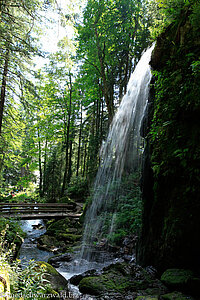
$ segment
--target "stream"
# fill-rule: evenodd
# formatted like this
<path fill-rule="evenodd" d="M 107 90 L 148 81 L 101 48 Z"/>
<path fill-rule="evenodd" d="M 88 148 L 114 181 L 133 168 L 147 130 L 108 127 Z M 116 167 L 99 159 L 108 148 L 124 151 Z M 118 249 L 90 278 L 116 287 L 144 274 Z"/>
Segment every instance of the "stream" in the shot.
<path fill-rule="evenodd" d="M 48 260 L 52 255 L 52 253 L 47 251 L 41 250 L 37 248 L 37 238 L 46 232 L 46 228 L 44 223 L 43 220 L 36 219 L 38 220 L 24 220 L 20 221 L 22 230 L 27 234 L 27 237 L 25 238 L 23 243 L 20 249 L 19 258 L 22 262 L 22 263 L 26 265 L 30 260 L 40 261 L 44 261 L 47 262 Z"/>
<path fill-rule="evenodd" d="M 46 227 L 44 221 L 40 219 L 35 220 L 24 220 L 20 221 L 22 230 L 28 235 L 24 240 L 24 241 L 20 249 L 19 258 L 22 262 L 22 266 L 26 266 L 30 260 L 39 261 L 43 261 L 48 262 L 48 259 L 53 256 L 52 252 L 41 250 L 37 247 L 37 238 L 44 234 L 46 231 Z M 73 276 L 80 274 L 84 272 L 92 269 L 101 270 L 104 266 L 109 265 L 111 261 L 106 264 L 95 262 L 89 262 L 83 259 L 75 259 L 70 262 L 61 262 L 59 267 L 55 269 L 64 277 L 68 280 Z M 92 300 L 97 299 L 88 295 L 81 296 L 78 287 L 77 287 L 69 283 L 69 290 L 72 297 L 71 299 L 75 299 Z"/>

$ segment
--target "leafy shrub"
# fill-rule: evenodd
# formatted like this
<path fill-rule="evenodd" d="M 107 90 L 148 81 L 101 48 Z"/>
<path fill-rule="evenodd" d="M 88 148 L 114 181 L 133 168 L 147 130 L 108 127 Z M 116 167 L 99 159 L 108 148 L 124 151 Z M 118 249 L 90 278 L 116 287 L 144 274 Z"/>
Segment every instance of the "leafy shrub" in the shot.
<path fill-rule="evenodd" d="M 35 299 L 34 294 L 41 295 L 41 299 L 44 299 L 43 295 L 48 291 L 54 292 L 51 288 L 48 281 L 44 278 L 46 274 L 38 266 L 34 261 L 31 261 L 22 268 L 22 262 L 19 260 L 13 260 L 13 253 L 14 253 L 18 243 L 22 241 L 22 237 L 24 235 L 18 223 L 14 221 L 9 221 L 1 218 L 0 223 L 0 233 L 1 231 L 0 240 L 0 268 L 1 274 L 4 274 L 4 278 L 6 281 L 8 297 L 10 292 L 17 298 L 23 297 L 23 299 Z M 36 298 L 40 300 L 40 296 Z"/>
<path fill-rule="evenodd" d="M 120 183 L 119 182 L 115 182 L 111 184 L 107 193 L 107 198 L 109 199 L 106 204 L 106 215 L 104 211 L 104 207 L 101 208 L 101 212 L 99 212 L 98 219 L 99 223 L 102 223 L 101 231 L 99 234 L 99 238 L 107 238 L 111 243 L 116 244 L 120 243 L 121 239 L 126 236 L 132 234 L 137 234 L 140 229 L 141 224 L 142 210 L 141 194 L 140 189 L 140 184 L 139 180 L 140 176 L 140 172 L 139 171 L 123 177 Z M 89 206 L 93 197 L 89 196 L 87 205 Z M 105 192 L 101 190 L 108 187 L 106 186 L 98 191 L 99 195 L 103 192 Z"/>
<path fill-rule="evenodd" d="M 17 295 L 22 295 L 27 299 L 34 299 L 35 297 L 30 295 L 41 295 L 41 299 L 42 298 L 42 294 L 45 294 L 46 290 L 50 289 L 49 281 L 44 278 L 45 276 L 44 271 L 39 268 L 38 267 L 37 263 L 33 261 L 31 261 L 24 267 L 26 268 L 21 268 L 21 262 L 22 261 L 18 260 L 10 267 L 12 268 L 11 277 L 11 293 L 16 296 Z"/>
<path fill-rule="evenodd" d="M 67 189 L 67 195 L 72 198 L 84 199 L 88 194 L 88 183 L 86 179 L 82 177 L 72 177 L 72 178 L 69 185 Z"/>
<path fill-rule="evenodd" d="M 116 212 L 114 215 L 112 229 L 108 237 L 111 242 L 115 244 L 120 244 L 122 238 L 128 235 L 133 234 L 137 234 L 141 227 L 142 207 L 141 195 L 139 181 L 140 175 L 139 173 L 135 173 L 123 178 L 119 190 L 120 192 Z"/>
<path fill-rule="evenodd" d="M 13 220 L 9 220 L 2 218 L 0 218 L 0 255 L 4 255 L 2 254 L 7 252 L 10 257 L 15 257 L 18 253 L 18 251 L 23 241 L 23 239 L 26 235 L 22 230 L 18 222 Z"/>

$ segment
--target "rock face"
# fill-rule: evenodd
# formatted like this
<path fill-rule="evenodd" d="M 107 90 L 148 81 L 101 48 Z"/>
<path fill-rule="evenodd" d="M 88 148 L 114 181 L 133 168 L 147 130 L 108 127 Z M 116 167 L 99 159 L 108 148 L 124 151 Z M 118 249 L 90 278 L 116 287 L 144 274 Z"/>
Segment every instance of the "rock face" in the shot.
<path fill-rule="evenodd" d="M 160 273 L 169 268 L 178 268 L 191 269 L 196 272 L 200 273 L 200 241 L 199 237 L 200 227 L 200 203 L 199 199 L 200 191 L 200 145 L 199 141 L 200 131 L 200 63 L 199 59 L 200 55 L 200 30 L 195 28 L 192 23 L 193 17 L 189 9 L 178 22 L 168 27 L 158 40 L 152 56 L 151 64 L 154 71 L 156 71 L 155 82 L 151 90 L 151 95 L 150 99 L 151 109 L 148 113 L 151 122 L 144 121 L 142 132 L 146 139 L 146 147 L 144 155 L 144 167 L 142 183 L 143 200 L 144 206 L 142 231 L 137 251 L 137 262 L 144 266 L 151 265 L 157 268 Z"/>

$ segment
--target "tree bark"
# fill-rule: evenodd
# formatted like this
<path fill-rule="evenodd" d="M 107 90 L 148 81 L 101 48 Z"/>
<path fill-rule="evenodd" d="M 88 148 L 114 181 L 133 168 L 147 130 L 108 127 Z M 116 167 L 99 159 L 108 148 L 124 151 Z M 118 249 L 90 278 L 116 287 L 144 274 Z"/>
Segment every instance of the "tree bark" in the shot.
<path fill-rule="evenodd" d="M 2 133 L 2 125 L 4 109 L 5 103 L 6 89 L 7 79 L 8 71 L 9 55 L 9 49 L 7 49 L 6 52 L 4 65 L 4 69 L 3 73 L 1 89 L 0 102 L 0 137 Z"/>
<path fill-rule="evenodd" d="M 101 75 L 103 82 L 103 93 L 105 100 L 108 112 L 109 123 L 111 123 L 114 113 L 114 104 L 112 100 L 109 96 L 109 90 L 108 83 L 106 77 L 104 59 L 104 49 L 103 52 L 100 46 L 99 39 L 98 31 L 95 27 L 95 33 L 97 41 L 97 45 L 98 57 L 99 58 Z M 104 42 L 104 46 L 105 48 L 105 44 Z"/>
<path fill-rule="evenodd" d="M 81 117 L 80 122 L 79 137 L 78 148 L 77 163 L 76 175 L 78 178 L 79 173 L 80 159 L 81 146 L 82 132 L 82 104 L 81 107 Z"/>
<path fill-rule="evenodd" d="M 72 175 L 72 143 L 73 145 L 72 140 L 70 140 L 69 151 L 69 165 L 68 170 L 67 183 L 69 183 Z"/>
<path fill-rule="evenodd" d="M 70 102 L 69 102 L 68 119 L 67 126 L 66 141 L 65 162 L 65 169 L 64 174 L 62 187 L 61 192 L 61 198 L 64 194 L 64 192 L 67 180 L 69 164 L 69 148 L 70 130 L 71 118 L 72 94 L 72 88 L 71 75 L 69 75 L 70 83 L 70 93 L 69 98 Z"/>
<path fill-rule="evenodd" d="M 42 189 L 43 191 L 42 186 L 43 179 L 42 164 L 41 151 L 41 147 L 40 136 L 39 127 L 38 130 L 38 150 L 39 154 L 38 152 L 39 169 L 39 193 L 41 197 L 42 193 Z"/>
<path fill-rule="evenodd" d="M 42 193 L 42 197 L 45 193 L 46 185 L 46 173 L 47 157 L 47 150 L 48 142 L 46 137 L 45 146 L 44 160 L 43 167 L 43 182 Z"/>

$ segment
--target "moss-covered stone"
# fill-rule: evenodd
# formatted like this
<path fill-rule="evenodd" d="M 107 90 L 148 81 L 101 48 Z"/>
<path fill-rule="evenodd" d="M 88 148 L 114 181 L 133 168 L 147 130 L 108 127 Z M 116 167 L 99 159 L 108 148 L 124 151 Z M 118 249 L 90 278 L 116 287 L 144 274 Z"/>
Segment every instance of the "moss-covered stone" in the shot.
<path fill-rule="evenodd" d="M 132 289 L 132 284 L 129 278 L 126 278 L 117 274 L 111 273 L 113 274 L 106 275 L 106 274 L 96 277 L 87 277 L 81 280 L 79 284 L 79 288 L 80 292 L 85 293 L 83 294 L 99 295 L 105 292 L 109 292 L 113 291 L 118 292 L 125 292 L 123 291 Z M 138 285 L 142 285 L 144 283 L 137 283 Z"/>
<path fill-rule="evenodd" d="M 164 300 L 195 300 L 190 296 L 188 296 L 183 294 L 179 292 L 172 292 L 174 293 L 169 293 L 162 296 L 161 299 Z"/>
<path fill-rule="evenodd" d="M 124 295 L 126 295 L 129 290 L 129 292 L 143 295 L 147 295 L 155 298 L 158 295 L 166 293 L 166 289 L 161 282 L 157 280 L 152 278 L 150 274 L 139 266 L 133 263 L 117 263 L 109 266 L 103 269 L 102 274 L 98 276 L 95 273 L 90 276 L 87 275 L 82 278 L 74 278 L 77 284 L 79 280 L 79 288 L 82 293 L 85 294 L 97 295 L 117 293 Z"/>
<path fill-rule="evenodd" d="M 61 233 L 59 234 L 58 235 L 58 239 L 61 239 L 67 242 L 73 243 L 80 240 L 82 236 L 80 235 L 72 234 L 68 233 L 70 234 L 65 233 Z"/>
<path fill-rule="evenodd" d="M 37 262 L 37 263 L 40 268 L 44 273 L 44 278 L 48 280 L 49 281 L 52 288 L 54 290 L 57 292 L 63 291 L 67 291 L 65 292 L 68 293 L 68 281 L 53 267 L 49 264 L 45 262 L 41 261 L 42 262 Z"/>
<path fill-rule="evenodd" d="M 158 300 L 159 299 L 158 296 L 139 296 L 134 300 Z"/>
<path fill-rule="evenodd" d="M 58 247 L 59 245 L 59 244 L 58 240 L 54 237 L 50 236 L 46 234 L 42 235 L 39 239 L 38 237 L 37 244 L 38 248 L 42 250 L 53 251 L 54 251 L 55 247 Z"/>
<path fill-rule="evenodd" d="M 106 290 L 105 286 L 100 281 L 98 277 L 86 277 L 81 280 L 79 284 L 79 289 L 81 293 L 85 294 L 96 295 L 96 296 L 99 295 Z"/>
<path fill-rule="evenodd" d="M 161 277 L 161 281 L 167 286 L 174 289 L 183 289 L 187 287 L 188 285 L 188 284 L 193 276 L 193 272 L 189 270 L 179 269 L 168 269 L 163 273 Z"/>
<path fill-rule="evenodd" d="M 52 236 L 56 236 L 60 233 L 67 233 L 68 231 L 69 223 L 70 223 L 68 218 L 64 218 L 66 219 L 61 219 L 50 224 L 47 228 L 47 234 Z"/>

